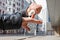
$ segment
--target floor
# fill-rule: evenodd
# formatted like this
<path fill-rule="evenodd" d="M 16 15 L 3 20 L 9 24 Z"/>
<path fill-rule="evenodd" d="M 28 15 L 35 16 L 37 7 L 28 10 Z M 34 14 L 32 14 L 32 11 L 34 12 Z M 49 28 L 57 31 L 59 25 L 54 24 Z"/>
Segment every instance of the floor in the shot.
<path fill-rule="evenodd" d="M 39 36 L 28 36 L 16 35 L 0 35 L 0 40 L 60 40 L 60 37 L 58 36 L 53 36 L 55 35 L 49 36 L 51 35 Z"/>

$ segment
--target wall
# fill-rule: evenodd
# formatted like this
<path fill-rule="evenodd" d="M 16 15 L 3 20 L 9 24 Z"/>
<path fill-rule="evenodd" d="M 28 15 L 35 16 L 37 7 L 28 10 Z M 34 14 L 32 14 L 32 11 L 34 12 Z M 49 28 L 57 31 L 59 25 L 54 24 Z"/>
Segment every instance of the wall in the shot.
<path fill-rule="evenodd" d="M 60 18 L 59 19 L 60 15 L 59 16 L 60 12 L 60 0 L 47 0 L 48 12 L 50 16 L 52 25 L 54 26 L 58 25 L 58 22 Z"/>
<path fill-rule="evenodd" d="M 22 8 L 23 10 L 24 4 L 24 0 L 0 0 L 0 13 L 5 13 L 3 14 L 7 13 L 11 13 L 10 14 L 12 13 L 19 12 L 21 11 Z"/>

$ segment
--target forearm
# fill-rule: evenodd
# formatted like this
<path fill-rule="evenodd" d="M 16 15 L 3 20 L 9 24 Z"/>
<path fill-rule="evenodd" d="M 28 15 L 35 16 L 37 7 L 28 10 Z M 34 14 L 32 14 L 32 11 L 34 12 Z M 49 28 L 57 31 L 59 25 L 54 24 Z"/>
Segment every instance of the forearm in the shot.
<path fill-rule="evenodd" d="M 40 24 L 42 24 L 42 20 L 37 20 L 33 18 L 29 17 L 22 17 L 24 23 L 25 22 L 30 22 Z"/>

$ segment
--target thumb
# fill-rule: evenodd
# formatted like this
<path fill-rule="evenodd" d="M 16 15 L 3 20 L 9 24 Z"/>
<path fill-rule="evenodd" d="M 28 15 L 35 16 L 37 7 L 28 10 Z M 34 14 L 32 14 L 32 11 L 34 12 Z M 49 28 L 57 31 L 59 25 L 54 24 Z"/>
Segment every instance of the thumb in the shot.
<path fill-rule="evenodd" d="M 34 18 L 36 16 L 33 14 L 32 13 L 31 18 Z"/>

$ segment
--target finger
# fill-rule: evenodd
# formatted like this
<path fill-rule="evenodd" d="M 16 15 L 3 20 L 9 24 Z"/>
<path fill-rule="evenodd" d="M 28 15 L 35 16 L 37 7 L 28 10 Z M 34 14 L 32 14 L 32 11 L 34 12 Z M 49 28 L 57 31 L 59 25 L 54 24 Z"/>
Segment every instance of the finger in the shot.
<path fill-rule="evenodd" d="M 27 29 L 25 30 L 30 31 L 30 29 L 27 25 L 28 23 L 27 22 L 23 22 L 22 24 L 22 28 Z"/>
<path fill-rule="evenodd" d="M 24 30 L 25 29 L 28 31 L 30 31 L 30 28 L 27 26 L 22 26 Z"/>
<path fill-rule="evenodd" d="M 35 14 L 33 14 L 32 13 L 31 18 L 34 18 L 35 16 Z"/>

